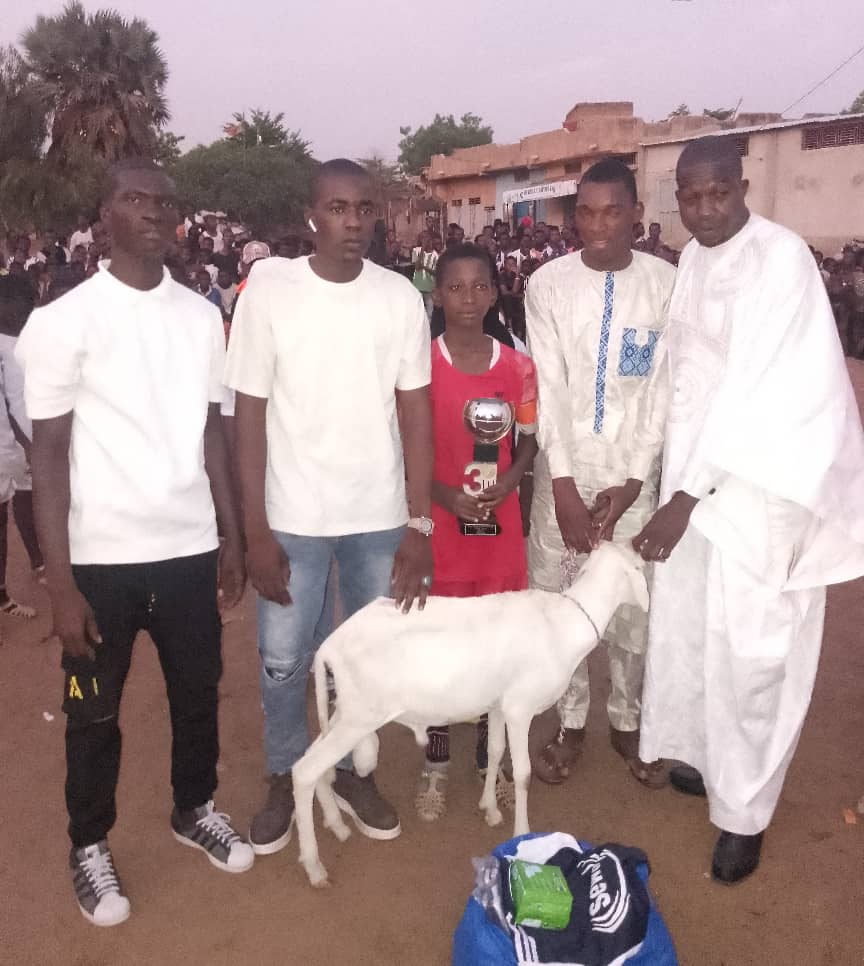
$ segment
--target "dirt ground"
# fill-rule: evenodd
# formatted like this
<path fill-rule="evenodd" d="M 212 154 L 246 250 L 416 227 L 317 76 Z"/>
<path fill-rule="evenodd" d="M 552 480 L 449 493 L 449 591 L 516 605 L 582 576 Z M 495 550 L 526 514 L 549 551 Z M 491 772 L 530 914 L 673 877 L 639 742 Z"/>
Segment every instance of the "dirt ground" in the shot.
<path fill-rule="evenodd" d="M 237 966 L 331 966 L 446 966 L 453 931 L 471 888 L 470 857 L 488 852 L 511 828 L 488 829 L 476 807 L 480 789 L 471 769 L 472 734 L 468 727 L 456 728 L 449 812 L 432 828 L 417 820 L 411 803 L 421 754 L 409 732 L 394 725 L 383 732 L 378 784 L 399 809 L 404 834 L 392 843 L 375 843 L 355 834 L 343 845 L 322 831 L 322 856 L 334 885 L 323 893 L 310 889 L 297 863 L 296 840 L 279 855 L 259 858 L 251 872 L 236 878 L 213 869 L 201 855 L 179 846 L 170 835 L 169 730 L 164 692 L 153 648 L 145 636 L 139 640 L 123 706 L 124 750 L 119 796 L 119 820 L 110 841 L 134 911 L 126 925 L 103 931 L 88 925 L 75 907 L 68 875 L 63 798 L 63 724 L 58 644 L 44 639 L 50 626 L 46 595 L 29 581 L 18 539 L 13 538 L 9 583 L 18 599 L 35 602 L 41 613 L 32 623 L 3 618 L 0 663 L 3 703 L 0 737 L 0 963 L 12 966 Z M 711 883 L 708 873 L 715 832 L 708 823 L 705 804 L 667 789 L 653 793 L 636 784 L 607 742 L 604 703 L 608 682 L 602 654 L 594 656 L 594 693 L 586 755 L 574 779 L 559 789 L 533 782 L 528 806 L 534 830 L 563 830 L 597 843 L 610 840 L 642 847 L 652 860 L 651 887 L 675 941 L 682 966 L 862 966 L 864 962 L 864 815 L 847 825 L 843 815 L 864 793 L 864 648 L 864 582 L 832 588 L 829 599 L 824 650 L 812 709 L 755 877 L 732 890 Z M 223 751 L 217 802 L 244 831 L 264 792 L 253 600 L 248 593 L 238 620 L 225 628 L 221 715 Z M 860 400 L 864 400 L 864 364 L 851 363 Z"/>

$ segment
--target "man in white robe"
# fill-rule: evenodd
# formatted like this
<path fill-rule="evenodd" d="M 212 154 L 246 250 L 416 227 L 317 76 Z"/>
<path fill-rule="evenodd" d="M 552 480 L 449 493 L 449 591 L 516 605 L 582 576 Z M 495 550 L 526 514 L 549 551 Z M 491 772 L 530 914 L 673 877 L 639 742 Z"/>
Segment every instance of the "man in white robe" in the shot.
<path fill-rule="evenodd" d="M 695 236 L 682 255 L 670 312 L 669 358 L 673 395 L 665 440 L 660 510 L 633 542 L 645 559 L 659 562 L 654 571 L 641 741 L 641 757 L 677 759 L 692 767 L 672 768 L 672 783 L 681 790 L 708 796 L 711 822 L 721 829 L 711 866 L 715 879 L 729 884 L 745 878 L 758 867 L 763 831 L 769 826 L 809 705 L 821 647 L 826 585 L 864 575 L 864 447 L 860 420 L 822 279 L 805 243 L 792 232 L 747 211 L 741 160 L 731 137 L 712 136 L 689 143 L 677 164 L 678 198 L 682 221 Z"/>
<path fill-rule="evenodd" d="M 562 556 L 566 546 L 576 557 L 574 571 L 600 538 L 630 542 L 656 510 L 660 456 L 668 399 L 665 347 L 666 318 L 675 272 L 665 261 L 631 250 L 633 226 L 642 216 L 632 172 L 620 161 L 609 159 L 594 165 L 581 180 L 575 218 L 585 246 L 582 251 L 550 261 L 532 276 L 526 296 L 527 328 L 538 376 L 540 457 L 536 460 L 528 558 L 530 585 L 557 592 L 562 584 Z M 638 759 L 640 710 L 648 627 L 644 611 L 623 605 L 605 632 L 612 686 L 607 708 L 613 745 L 641 781 L 654 786 L 665 782 L 665 773 L 642 764 Z M 562 782 L 582 746 L 589 703 L 588 662 L 581 663 L 558 707 L 561 723 L 558 738 L 547 747 L 535 763 L 534 772 L 546 782 Z"/>

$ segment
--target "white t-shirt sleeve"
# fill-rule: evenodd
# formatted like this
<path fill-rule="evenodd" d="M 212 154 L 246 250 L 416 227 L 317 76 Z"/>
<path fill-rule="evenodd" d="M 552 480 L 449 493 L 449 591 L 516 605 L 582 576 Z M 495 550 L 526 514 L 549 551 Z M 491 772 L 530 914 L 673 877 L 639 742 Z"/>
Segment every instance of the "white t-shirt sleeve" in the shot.
<path fill-rule="evenodd" d="M 238 296 L 227 354 L 224 381 L 227 386 L 246 395 L 270 399 L 275 373 L 276 349 L 266 302 L 266 282 L 262 282 L 260 275 L 253 271 L 242 293 Z"/>
<path fill-rule="evenodd" d="M 396 390 L 409 391 L 429 385 L 431 381 L 431 340 L 429 324 L 422 298 L 419 293 L 414 292 L 413 308 L 407 323 L 405 336 L 396 384 Z"/>
<path fill-rule="evenodd" d="M 46 307 L 32 312 L 18 340 L 15 355 L 24 372 L 26 409 L 30 419 L 52 419 L 68 413 L 74 408 L 80 378 L 84 349 L 80 326 L 72 319 L 59 319 Z"/>

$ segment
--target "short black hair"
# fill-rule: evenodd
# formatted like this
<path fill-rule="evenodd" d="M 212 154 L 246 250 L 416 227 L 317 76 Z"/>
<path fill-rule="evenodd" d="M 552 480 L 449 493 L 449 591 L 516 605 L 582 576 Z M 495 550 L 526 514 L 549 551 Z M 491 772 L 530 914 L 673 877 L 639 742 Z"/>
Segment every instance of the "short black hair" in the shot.
<path fill-rule="evenodd" d="M 495 283 L 497 271 L 494 261 L 488 250 L 472 243 L 461 243 L 448 247 L 438 260 L 436 267 L 436 284 L 440 283 L 444 276 L 448 267 L 457 261 L 466 260 L 477 260 L 489 268 L 491 282 Z"/>
<path fill-rule="evenodd" d="M 676 168 L 676 179 L 680 184 L 683 172 L 696 166 L 704 164 L 714 167 L 723 177 L 740 181 L 743 177 L 743 166 L 740 152 L 737 142 L 731 137 L 719 135 L 708 135 L 689 142 L 680 155 Z"/>
<path fill-rule="evenodd" d="M 621 159 L 609 157 L 595 163 L 586 171 L 581 180 L 580 185 L 589 183 L 600 184 L 621 184 L 629 194 L 635 206 L 638 200 L 636 180 L 632 170 Z"/>
<path fill-rule="evenodd" d="M 322 181 L 329 176 L 344 177 L 350 177 L 369 180 L 371 185 L 371 177 L 369 171 L 357 162 L 346 158 L 335 158 L 322 163 L 318 166 L 313 175 L 311 187 L 311 198 L 313 202 L 317 200 Z"/>
<path fill-rule="evenodd" d="M 150 158 L 144 157 L 122 159 L 109 165 L 106 171 L 102 187 L 101 196 L 103 203 L 109 201 L 117 189 L 122 176 L 125 174 L 137 172 L 159 173 L 170 179 L 170 177 L 163 167 Z"/>

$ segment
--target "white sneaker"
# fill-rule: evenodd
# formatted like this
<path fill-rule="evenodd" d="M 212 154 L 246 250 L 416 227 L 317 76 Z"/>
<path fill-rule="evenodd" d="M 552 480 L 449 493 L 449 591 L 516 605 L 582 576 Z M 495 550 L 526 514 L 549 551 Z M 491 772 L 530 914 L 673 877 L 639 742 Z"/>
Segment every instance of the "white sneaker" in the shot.
<path fill-rule="evenodd" d="M 419 816 L 423 821 L 432 822 L 442 817 L 446 811 L 446 792 L 448 777 L 447 769 L 436 769 L 424 768 L 419 781 L 415 798 L 415 807 Z"/>
<path fill-rule="evenodd" d="M 92 845 L 71 850 L 69 860 L 77 902 L 82 915 L 92 924 L 105 927 L 117 925 L 125 921 L 130 916 L 130 903 L 122 893 L 119 879 L 114 869 L 112 856 L 106 839 Z"/>
<path fill-rule="evenodd" d="M 255 854 L 251 845 L 243 841 L 230 824 L 230 816 L 215 810 L 213 800 L 187 813 L 180 813 L 175 807 L 171 820 L 174 837 L 183 844 L 203 851 L 214 866 L 232 873 L 243 873 L 253 866 Z"/>

